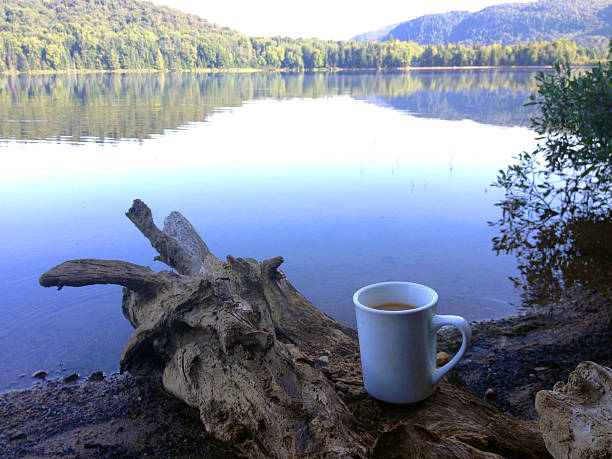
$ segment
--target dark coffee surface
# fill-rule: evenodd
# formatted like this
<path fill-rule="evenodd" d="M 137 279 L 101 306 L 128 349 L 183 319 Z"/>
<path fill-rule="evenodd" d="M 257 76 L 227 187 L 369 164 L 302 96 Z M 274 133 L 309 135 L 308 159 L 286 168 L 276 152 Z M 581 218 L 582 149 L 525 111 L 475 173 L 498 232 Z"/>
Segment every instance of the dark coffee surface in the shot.
<path fill-rule="evenodd" d="M 379 310 L 388 311 L 399 311 L 417 309 L 418 307 L 407 303 L 393 302 L 385 302 L 369 306 L 370 308 Z"/>

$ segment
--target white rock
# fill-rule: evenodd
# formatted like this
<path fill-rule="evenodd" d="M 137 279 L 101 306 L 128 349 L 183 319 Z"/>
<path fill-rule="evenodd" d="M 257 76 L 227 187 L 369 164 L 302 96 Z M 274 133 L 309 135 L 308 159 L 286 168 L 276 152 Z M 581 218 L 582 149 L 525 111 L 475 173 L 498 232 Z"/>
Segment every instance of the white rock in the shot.
<path fill-rule="evenodd" d="M 556 458 L 608 458 L 612 451 L 612 369 L 587 361 L 581 363 L 570 375 L 567 383 L 558 382 L 551 391 L 539 391 L 536 396 L 536 409 L 540 416 L 540 426 L 547 449 Z"/>

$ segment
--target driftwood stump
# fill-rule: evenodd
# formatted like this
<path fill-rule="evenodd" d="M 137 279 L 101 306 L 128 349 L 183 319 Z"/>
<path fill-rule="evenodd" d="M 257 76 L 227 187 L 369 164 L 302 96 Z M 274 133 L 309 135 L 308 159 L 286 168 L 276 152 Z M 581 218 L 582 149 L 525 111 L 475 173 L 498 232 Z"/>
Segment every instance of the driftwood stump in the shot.
<path fill-rule="evenodd" d="M 226 263 L 213 255 L 189 222 L 177 211 L 166 217 L 163 232 L 155 226 L 150 209 L 141 200 L 136 200 L 126 214 L 159 253 L 158 259 L 177 271 L 155 272 L 148 268 L 122 261 L 89 259 L 66 261 L 40 276 L 40 284 L 46 287 L 81 286 L 95 284 L 116 284 L 124 286 L 122 311 L 135 329 L 121 357 L 121 370 L 158 380 L 166 390 L 198 410 L 208 432 L 253 457 L 329 456 L 340 457 L 394 456 L 399 457 L 545 457 L 547 453 L 536 423 L 508 417 L 465 390 L 443 381 L 434 395 L 424 402 L 409 406 L 392 406 L 374 400 L 363 391 L 356 332 L 318 310 L 294 288 L 279 269 L 283 259 L 278 257 L 259 262 L 254 259 L 228 256 Z"/>
<path fill-rule="evenodd" d="M 540 426 L 548 449 L 555 458 L 612 458 L 612 369 L 587 361 L 579 364 L 575 370 L 569 375 L 567 383 L 559 381 L 551 391 L 547 390 L 538 392 L 536 396 L 536 408 L 540 416 Z"/>

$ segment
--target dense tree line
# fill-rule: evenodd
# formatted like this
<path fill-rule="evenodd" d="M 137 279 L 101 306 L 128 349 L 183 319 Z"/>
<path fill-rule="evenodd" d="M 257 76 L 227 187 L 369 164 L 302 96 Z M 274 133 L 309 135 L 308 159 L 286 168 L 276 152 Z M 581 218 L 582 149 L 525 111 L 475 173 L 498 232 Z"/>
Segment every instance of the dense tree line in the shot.
<path fill-rule="evenodd" d="M 302 70 L 329 68 L 333 69 L 394 68 L 417 64 L 425 66 L 502 65 L 538 65 L 567 60 L 577 64 L 593 62 L 604 55 L 604 51 L 587 49 L 566 40 L 549 43 L 540 42 L 507 46 L 496 45 L 484 46 L 450 45 L 426 46 L 391 39 L 387 41 L 362 43 L 312 39 L 254 38 L 214 25 L 194 15 L 136 0 L 4 0 L 0 5 L 0 72 L 12 71 L 25 72 L 75 70 L 118 70 L 171 69 L 176 70 L 250 68 Z"/>
<path fill-rule="evenodd" d="M 423 47 L 422 53 L 418 59 L 420 65 L 435 66 L 454 66 L 489 65 L 493 66 L 550 65 L 559 62 L 570 62 L 576 64 L 584 64 L 591 63 L 604 56 L 604 52 L 581 47 L 573 42 L 566 40 L 558 40 L 553 42 L 536 42 L 524 44 L 506 45 L 495 44 L 486 46 L 457 44 L 440 45 Z"/>

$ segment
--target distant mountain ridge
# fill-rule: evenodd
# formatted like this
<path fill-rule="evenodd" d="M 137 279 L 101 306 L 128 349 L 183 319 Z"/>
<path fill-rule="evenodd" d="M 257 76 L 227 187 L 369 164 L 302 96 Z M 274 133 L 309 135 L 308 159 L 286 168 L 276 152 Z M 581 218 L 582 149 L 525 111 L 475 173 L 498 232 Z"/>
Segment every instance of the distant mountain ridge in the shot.
<path fill-rule="evenodd" d="M 355 36 L 351 40 L 360 42 L 373 41 L 385 41 L 391 38 L 403 41 L 411 40 L 423 45 L 432 45 L 452 43 L 477 44 L 486 45 L 495 43 L 510 44 L 543 40 L 569 39 L 583 46 L 604 46 L 612 36 L 612 0 L 540 0 L 529 3 L 511 3 L 491 6 L 476 12 L 458 11 L 423 16 L 397 24 L 395 27 L 387 27 Z"/>

